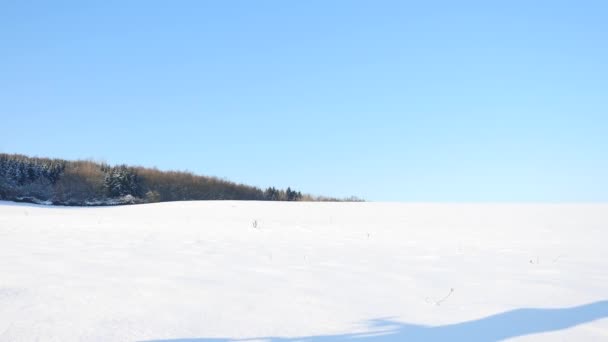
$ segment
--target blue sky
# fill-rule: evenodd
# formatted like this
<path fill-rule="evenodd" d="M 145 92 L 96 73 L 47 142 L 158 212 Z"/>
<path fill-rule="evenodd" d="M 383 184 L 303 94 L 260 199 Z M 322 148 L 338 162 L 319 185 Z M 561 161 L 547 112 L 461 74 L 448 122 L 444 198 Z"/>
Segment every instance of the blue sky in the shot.
<path fill-rule="evenodd" d="M 9 1 L 0 2 L 0 152 L 67 158 L 84 158 L 196 172 L 259 186 L 291 186 L 305 192 L 338 196 L 356 195 L 377 201 L 608 201 L 608 1 L 107 1 Z"/>

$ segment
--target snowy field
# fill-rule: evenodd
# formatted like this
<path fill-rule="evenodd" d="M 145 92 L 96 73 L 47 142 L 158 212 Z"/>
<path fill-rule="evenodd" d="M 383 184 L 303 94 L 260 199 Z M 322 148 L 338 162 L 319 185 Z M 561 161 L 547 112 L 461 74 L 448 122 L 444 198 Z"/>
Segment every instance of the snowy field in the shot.
<path fill-rule="evenodd" d="M 608 341 L 608 205 L 523 205 L 352 203 L 210 202 L 182 202 L 116 207 L 80 208 L 48 207 L 0 202 L 0 341 L 121 341 L 190 342 L 257 341 L 281 342 L 302 341 L 324 342 L 451 341 Z"/>

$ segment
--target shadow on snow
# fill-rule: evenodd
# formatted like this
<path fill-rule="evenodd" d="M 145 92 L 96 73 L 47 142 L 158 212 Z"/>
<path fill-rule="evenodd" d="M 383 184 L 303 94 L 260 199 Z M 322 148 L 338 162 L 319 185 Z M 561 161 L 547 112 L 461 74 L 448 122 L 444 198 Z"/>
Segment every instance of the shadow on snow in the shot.
<path fill-rule="evenodd" d="M 373 332 L 330 335 L 304 336 L 292 338 L 276 337 L 261 337 L 240 339 L 222 338 L 191 338 L 152 340 L 146 342 L 218 342 L 241 341 L 294 342 L 299 341 L 322 342 L 337 342 L 341 341 L 374 342 L 412 341 L 416 342 L 441 341 L 450 341 L 489 342 L 527 335 L 555 331 L 569 328 L 581 324 L 608 317 L 608 300 L 568 308 L 550 309 L 527 308 L 514 310 L 471 321 L 440 326 L 426 326 L 409 324 L 383 319 L 370 320 L 369 325 Z"/>

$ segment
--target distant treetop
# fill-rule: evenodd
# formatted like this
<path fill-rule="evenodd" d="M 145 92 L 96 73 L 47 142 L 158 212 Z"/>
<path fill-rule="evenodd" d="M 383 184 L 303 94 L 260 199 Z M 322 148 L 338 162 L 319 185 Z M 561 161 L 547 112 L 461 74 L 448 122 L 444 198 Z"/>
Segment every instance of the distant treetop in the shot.
<path fill-rule="evenodd" d="M 273 201 L 362 201 L 355 197 L 342 200 L 334 198 L 304 194 L 289 187 L 284 190 L 270 187 L 265 190 L 252 186 L 232 182 L 214 177 L 196 175 L 190 172 L 174 171 L 161 171 L 155 168 L 136 167 L 124 165 L 111 166 L 107 164 L 90 161 L 69 161 L 61 159 L 38 158 L 12 154 L 0 154 L 0 200 L 8 200 L 61 205 L 109 205 L 194 200 L 250 200 Z"/>

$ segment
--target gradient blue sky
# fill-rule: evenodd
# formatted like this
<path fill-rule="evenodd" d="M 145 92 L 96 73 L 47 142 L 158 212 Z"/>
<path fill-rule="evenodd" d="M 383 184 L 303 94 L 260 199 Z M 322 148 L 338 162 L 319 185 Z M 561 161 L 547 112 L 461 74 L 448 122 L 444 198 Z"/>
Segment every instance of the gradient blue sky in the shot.
<path fill-rule="evenodd" d="M 3 0 L 0 5 L 0 152 L 67 158 L 85 158 L 196 172 L 260 186 L 291 186 L 305 192 L 339 196 L 357 195 L 373 201 L 608 201 L 608 1 L 88 1 L 36 1 Z"/>

